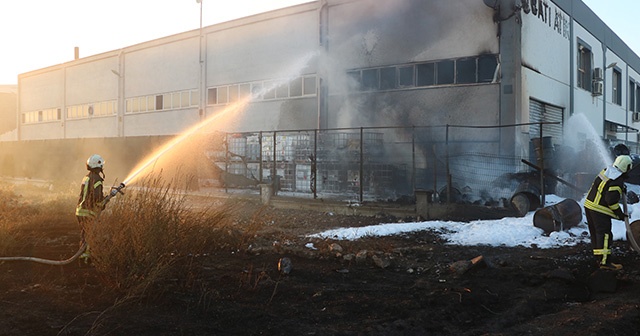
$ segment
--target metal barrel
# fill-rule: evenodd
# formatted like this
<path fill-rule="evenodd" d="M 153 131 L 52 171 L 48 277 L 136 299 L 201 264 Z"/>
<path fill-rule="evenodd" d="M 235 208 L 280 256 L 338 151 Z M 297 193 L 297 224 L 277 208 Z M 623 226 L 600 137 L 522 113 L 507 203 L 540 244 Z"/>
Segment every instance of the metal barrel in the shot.
<path fill-rule="evenodd" d="M 574 199 L 566 199 L 556 204 L 540 209 L 535 212 L 533 219 L 534 226 L 543 229 L 547 234 L 556 231 L 562 231 L 567 230 L 576 226 L 582 221 L 582 208 Z"/>
<path fill-rule="evenodd" d="M 542 162 L 544 159 L 544 169 L 555 169 L 555 153 L 553 145 L 551 136 L 547 136 L 540 138 L 535 138 L 531 139 L 530 146 L 530 151 L 534 152 L 529 154 L 534 154 L 535 152 L 535 157 L 529 156 L 533 159 L 535 159 L 536 164 L 540 167 L 542 167 Z"/>
<path fill-rule="evenodd" d="M 511 207 L 518 212 L 519 216 L 524 216 L 530 211 L 532 211 L 540 207 L 540 190 L 538 186 L 534 184 L 527 182 L 522 182 L 518 187 L 514 193 L 510 200 Z"/>
<path fill-rule="evenodd" d="M 633 236 L 633 237 L 637 243 L 640 243 L 640 220 L 636 220 L 630 223 L 631 233 Z"/>

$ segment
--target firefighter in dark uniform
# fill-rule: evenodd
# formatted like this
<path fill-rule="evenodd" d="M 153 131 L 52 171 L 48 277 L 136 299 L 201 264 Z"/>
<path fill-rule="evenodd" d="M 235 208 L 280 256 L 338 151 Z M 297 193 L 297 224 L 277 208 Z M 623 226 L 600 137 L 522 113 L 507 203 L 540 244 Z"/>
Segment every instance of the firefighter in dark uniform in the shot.
<path fill-rule="evenodd" d="M 104 161 L 100 155 L 94 154 L 89 157 L 86 163 L 86 168 L 89 172 L 82 180 L 81 188 L 78 202 L 76 210 L 76 216 L 81 228 L 81 245 L 86 243 L 85 236 L 87 228 L 95 221 L 101 211 L 105 208 L 106 200 L 103 190 L 104 175 L 103 171 Z M 90 256 L 88 243 L 84 252 L 80 257 L 86 262 Z"/>
<path fill-rule="evenodd" d="M 615 160 L 612 166 L 607 167 L 600 172 L 595 179 L 588 193 L 584 203 L 585 213 L 588 224 L 593 252 L 595 258 L 600 268 L 611 270 L 621 270 L 623 265 L 611 263 L 611 250 L 613 238 L 611 229 L 612 225 L 611 219 L 624 220 L 627 215 L 622 210 L 619 203 L 623 195 L 626 191 L 624 181 L 632 167 L 632 160 L 630 156 L 626 155 L 620 155 Z"/>

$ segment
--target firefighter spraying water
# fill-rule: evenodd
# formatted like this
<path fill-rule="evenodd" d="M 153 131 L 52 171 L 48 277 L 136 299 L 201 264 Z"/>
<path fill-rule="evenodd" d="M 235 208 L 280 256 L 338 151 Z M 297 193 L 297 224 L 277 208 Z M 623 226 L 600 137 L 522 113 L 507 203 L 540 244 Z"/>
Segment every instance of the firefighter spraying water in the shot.
<path fill-rule="evenodd" d="M 123 194 L 122 189 L 125 189 L 125 182 L 121 183 L 117 186 L 112 187 L 109 193 L 104 196 L 103 189 L 103 184 L 105 176 L 103 170 L 105 161 L 99 154 L 93 154 L 88 158 L 86 163 L 87 175 L 83 177 L 81 185 L 79 198 L 75 213 L 79 224 L 81 228 L 81 238 L 79 250 L 71 257 L 65 260 L 53 260 L 31 257 L 0 257 L 0 261 L 31 261 L 45 264 L 56 265 L 65 265 L 70 263 L 79 258 L 83 259 L 87 263 L 90 257 L 90 250 L 85 238 L 86 230 L 97 221 L 102 210 L 104 210 L 108 202 L 119 193 Z"/>
<path fill-rule="evenodd" d="M 99 154 L 93 154 L 87 159 L 86 168 L 89 171 L 82 181 L 76 212 L 76 216 L 81 229 L 81 240 L 80 247 L 85 250 L 80 256 L 86 263 L 90 257 L 90 248 L 85 238 L 87 228 L 93 225 L 97 220 L 101 211 L 105 209 L 107 203 L 120 192 L 125 186 L 124 182 L 117 187 L 113 187 L 110 192 L 106 197 L 103 193 L 103 185 L 105 176 L 103 170 L 105 161 Z"/>

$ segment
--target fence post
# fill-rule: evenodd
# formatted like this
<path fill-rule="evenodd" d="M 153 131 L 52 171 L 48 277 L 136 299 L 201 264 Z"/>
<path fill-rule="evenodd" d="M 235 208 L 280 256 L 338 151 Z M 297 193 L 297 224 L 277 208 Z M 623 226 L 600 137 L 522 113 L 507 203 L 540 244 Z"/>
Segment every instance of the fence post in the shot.
<path fill-rule="evenodd" d="M 545 205 L 545 198 L 544 177 L 544 173 L 545 169 L 544 158 L 543 135 L 543 124 L 544 123 L 540 122 L 539 127 L 539 142 L 540 164 L 541 168 L 540 173 L 540 205 L 543 209 Z"/>
<path fill-rule="evenodd" d="M 412 188 L 414 192 L 414 196 L 415 195 L 416 185 L 416 163 L 415 142 L 415 126 L 412 126 L 412 174 L 411 178 L 412 184 Z"/>
<path fill-rule="evenodd" d="M 313 156 L 311 159 L 311 174 L 312 178 L 313 198 L 316 199 L 317 197 L 317 149 L 318 133 L 318 129 L 314 129 L 314 145 Z"/>
<path fill-rule="evenodd" d="M 433 191 L 434 197 L 438 196 L 439 198 L 439 195 L 437 195 L 437 179 L 438 181 L 437 174 L 437 157 L 436 144 L 432 144 L 433 158 Z"/>
<path fill-rule="evenodd" d="M 225 173 L 228 173 L 229 167 L 229 133 L 225 133 L 225 139 L 224 143 L 225 147 Z M 224 179 L 224 173 L 223 176 L 223 182 L 225 189 L 225 193 L 228 193 L 228 187 L 227 183 Z"/>
<path fill-rule="evenodd" d="M 260 131 L 259 134 L 259 140 L 258 138 L 259 146 L 259 179 L 260 183 L 263 183 L 263 166 L 262 141 L 262 131 Z"/>
<path fill-rule="evenodd" d="M 363 203 L 363 180 L 364 168 L 363 170 L 364 146 L 363 127 L 361 127 L 360 130 L 360 148 L 359 179 L 359 203 Z"/>
<path fill-rule="evenodd" d="M 446 200 L 447 204 L 450 203 L 451 199 L 451 179 L 449 163 L 449 124 L 446 125 L 445 139 L 446 166 L 446 184 L 447 198 Z"/>
<path fill-rule="evenodd" d="M 276 165 L 277 146 L 276 143 L 277 135 L 277 131 L 273 131 L 273 162 L 271 176 L 271 182 L 274 188 L 274 195 L 276 192 L 276 186 L 277 188 L 276 181 L 276 172 L 277 174 Z"/>

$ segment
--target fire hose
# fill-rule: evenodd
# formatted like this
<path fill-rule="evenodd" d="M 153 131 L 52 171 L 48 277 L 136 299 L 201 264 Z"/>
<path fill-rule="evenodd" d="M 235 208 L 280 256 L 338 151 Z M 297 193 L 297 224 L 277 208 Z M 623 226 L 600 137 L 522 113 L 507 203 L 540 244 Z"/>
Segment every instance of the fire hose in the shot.
<path fill-rule="evenodd" d="M 71 263 L 77 259 L 81 255 L 86 251 L 87 245 L 86 241 L 83 241 L 80 247 L 76 253 L 71 257 L 67 259 L 63 260 L 53 260 L 34 257 L 0 257 L 0 262 L 5 261 L 28 261 L 51 265 L 66 265 Z M 125 183 L 120 183 L 120 185 L 116 187 L 111 187 L 111 191 L 103 200 L 104 204 L 107 204 L 111 198 L 115 197 L 118 193 L 123 194 L 122 190 L 125 186 Z"/>

